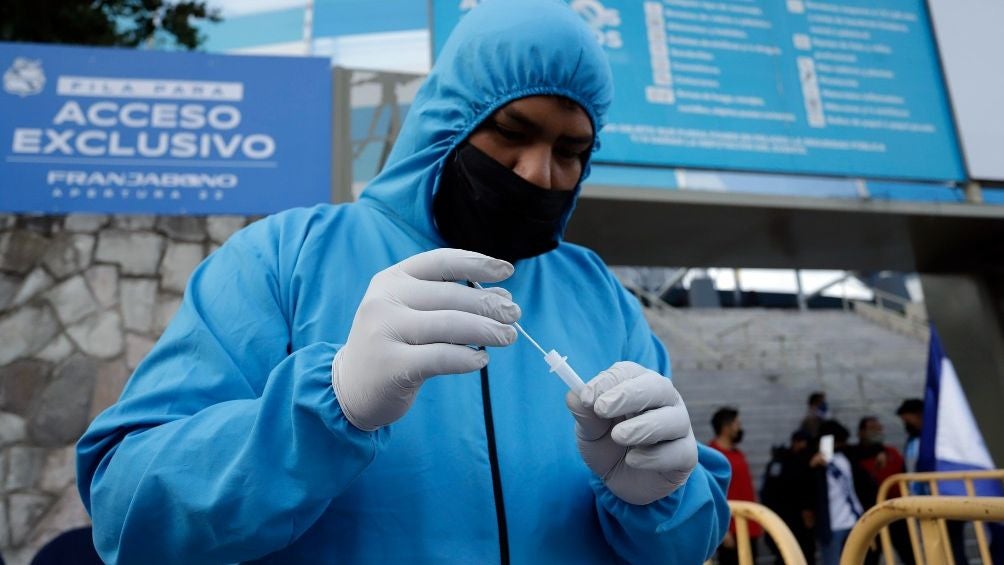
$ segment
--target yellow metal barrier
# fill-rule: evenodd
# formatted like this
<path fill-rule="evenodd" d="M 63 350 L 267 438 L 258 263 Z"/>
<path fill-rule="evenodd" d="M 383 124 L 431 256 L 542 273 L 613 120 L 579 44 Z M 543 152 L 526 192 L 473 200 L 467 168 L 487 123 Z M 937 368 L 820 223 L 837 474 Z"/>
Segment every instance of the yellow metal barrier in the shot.
<path fill-rule="evenodd" d="M 806 560 L 794 535 L 788 527 L 778 515 L 768 508 L 760 504 L 742 501 L 728 501 L 736 527 L 736 541 L 738 552 L 739 565 L 753 565 L 752 553 L 748 522 L 752 521 L 761 525 L 768 536 L 772 538 L 777 546 L 785 565 L 806 565 Z"/>
<path fill-rule="evenodd" d="M 982 471 L 902 473 L 890 476 L 881 484 L 877 497 L 877 506 L 888 500 L 890 490 L 895 486 L 899 488 L 901 496 L 912 496 L 911 485 L 919 484 L 926 485 L 933 496 L 939 495 L 939 482 L 948 481 L 960 481 L 964 483 L 967 495 L 971 497 L 975 496 L 974 480 L 995 480 L 1004 481 L 1004 469 Z M 937 537 L 937 545 L 944 554 L 944 563 L 954 564 L 945 519 L 954 519 L 946 516 L 939 519 L 918 531 L 916 520 L 907 517 L 907 523 L 915 560 L 919 564 L 924 562 L 921 558 L 921 550 L 922 544 L 926 552 L 929 544 L 934 544 Z M 982 527 L 982 521 L 978 516 L 973 518 L 978 546 L 983 565 L 992 565 L 985 528 Z M 880 533 L 883 554 L 887 564 L 895 563 L 891 538 L 888 527 L 883 527 Z M 923 533 L 923 544 L 920 540 Z"/>
<path fill-rule="evenodd" d="M 979 521 L 1004 521 L 1004 497 L 953 497 L 933 496 L 911 496 L 892 499 L 878 504 L 863 515 L 851 531 L 841 557 L 840 565 L 862 565 L 872 541 L 880 531 L 896 520 L 906 519 L 919 521 L 923 540 L 923 556 L 918 545 L 913 545 L 918 564 L 943 565 L 953 563 L 947 538 L 942 532 L 944 520 Z M 927 556 L 926 561 L 921 558 Z"/>

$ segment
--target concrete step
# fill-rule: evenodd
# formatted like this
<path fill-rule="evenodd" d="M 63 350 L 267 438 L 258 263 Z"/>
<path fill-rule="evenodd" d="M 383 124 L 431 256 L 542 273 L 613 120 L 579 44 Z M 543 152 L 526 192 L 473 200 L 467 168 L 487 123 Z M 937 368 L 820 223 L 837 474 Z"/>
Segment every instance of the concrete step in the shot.
<path fill-rule="evenodd" d="M 696 436 L 705 443 L 713 437 L 709 419 L 716 409 L 724 405 L 738 406 L 746 433 L 742 446 L 758 488 L 773 445 L 785 443 L 804 416 L 806 399 L 813 390 L 826 391 L 833 415 L 855 434 L 858 421 L 863 415 L 878 415 L 886 428 L 887 441 L 898 448 L 906 440 L 894 410 L 904 398 L 922 396 L 927 351 L 925 345 L 846 312 L 797 312 L 766 310 L 677 310 L 670 312 L 645 312 L 654 331 L 667 346 L 673 361 L 675 383 L 688 406 Z"/>

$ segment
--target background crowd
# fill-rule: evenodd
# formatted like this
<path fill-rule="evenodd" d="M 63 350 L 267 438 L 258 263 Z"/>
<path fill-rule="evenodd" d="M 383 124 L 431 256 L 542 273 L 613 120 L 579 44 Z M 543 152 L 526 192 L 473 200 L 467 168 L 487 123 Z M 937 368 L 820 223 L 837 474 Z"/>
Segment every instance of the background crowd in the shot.
<path fill-rule="evenodd" d="M 908 439 L 901 449 L 885 442 L 883 425 L 878 415 L 867 416 L 858 421 L 856 439 L 844 424 L 831 417 L 825 393 L 815 392 L 809 396 L 807 412 L 799 427 L 791 435 L 787 444 L 774 447 L 760 488 L 756 489 L 745 455 L 739 448 L 744 433 L 739 408 L 723 406 L 714 413 L 711 422 L 715 437 L 709 444 L 726 455 L 732 465 L 733 475 L 728 494 L 730 500 L 760 502 L 775 511 L 794 533 L 809 564 L 817 563 L 817 552 L 822 565 L 836 565 L 851 528 L 867 509 L 875 505 L 880 485 L 887 478 L 898 473 L 915 472 L 923 419 L 924 402 L 917 398 L 904 400 L 896 412 L 906 431 Z M 892 541 L 900 560 L 907 565 L 913 565 L 914 559 L 905 522 L 898 521 L 891 528 Z M 718 561 L 723 565 L 738 563 L 734 521 L 718 553 Z M 957 563 L 965 563 L 962 523 L 948 524 Z M 763 530 L 751 522 L 750 527 L 754 556 Z M 880 552 L 876 549 L 869 553 L 866 563 L 870 565 L 879 562 Z M 900 495 L 898 486 L 889 491 L 889 499 Z M 768 540 L 765 545 L 777 554 L 777 549 Z"/>

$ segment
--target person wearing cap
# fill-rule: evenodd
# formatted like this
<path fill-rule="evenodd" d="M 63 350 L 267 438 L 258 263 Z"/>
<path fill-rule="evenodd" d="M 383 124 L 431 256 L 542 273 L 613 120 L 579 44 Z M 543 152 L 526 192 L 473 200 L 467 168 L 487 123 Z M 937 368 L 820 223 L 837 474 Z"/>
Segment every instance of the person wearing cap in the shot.
<path fill-rule="evenodd" d="M 264 219 L 239 232 L 194 271 L 176 317 L 129 381 L 119 401 L 94 421 L 77 445 L 78 487 L 93 520 L 95 547 L 109 563 L 701 563 L 712 554 L 727 530 L 729 464 L 721 454 L 696 442 L 684 401 L 672 385 L 668 354 L 650 329 L 638 304 L 593 252 L 561 241 L 612 98 L 610 68 L 590 26 L 559 0 L 486 0 L 459 23 L 412 104 L 386 166 L 353 204 L 293 210 Z M 530 343 L 515 343 L 517 319 L 540 342 L 563 353 L 588 383 L 576 396 L 552 375 Z"/>

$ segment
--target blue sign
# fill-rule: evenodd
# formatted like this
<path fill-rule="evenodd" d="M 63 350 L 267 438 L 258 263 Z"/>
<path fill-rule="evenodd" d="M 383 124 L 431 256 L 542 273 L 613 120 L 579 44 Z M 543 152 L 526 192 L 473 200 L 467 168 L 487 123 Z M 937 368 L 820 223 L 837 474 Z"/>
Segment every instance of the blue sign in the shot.
<path fill-rule="evenodd" d="M 226 56 L 187 53 L 68 47 L 6 43 L 0 45 L 0 71 L 3 75 L 3 90 L 0 94 L 0 210 L 11 212 L 89 212 L 179 214 L 261 214 L 330 200 L 331 81 L 328 60 L 317 58 Z"/>
<path fill-rule="evenodd" d="M 936 181 L 959 181 L 965 177 L 924 0 L 761 0 L 740 2 L 719 0 L 571 0 L 570 5 L 590 24 L 608 54 L 615 78 L 615 99 L 596 160 L 612 164 L 757 171 Z M 432 0 L 433 49 L 437 54 L 463 13 L 477 4 L 477 0 Z"/>

